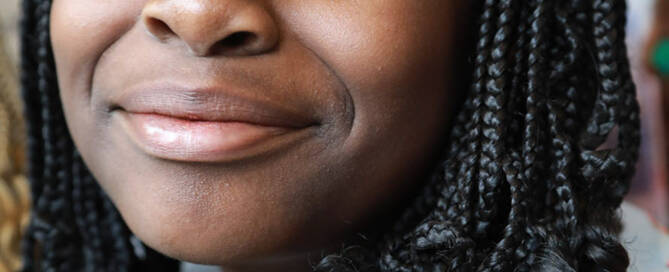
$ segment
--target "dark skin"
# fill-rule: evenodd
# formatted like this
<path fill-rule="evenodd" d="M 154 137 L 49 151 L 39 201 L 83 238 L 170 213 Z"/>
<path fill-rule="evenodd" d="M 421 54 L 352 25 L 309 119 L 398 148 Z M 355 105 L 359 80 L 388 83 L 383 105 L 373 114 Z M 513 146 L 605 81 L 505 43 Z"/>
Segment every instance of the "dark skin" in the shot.
<path fill-rule="evenodd" d="M 456 40 L 462 29 L 457 24 L 466 21 L 465 1 L 409 0 L 333 1 L 149 0 L 119 1 L 54 0 L 51 16 L 52 40 L 64 110 L 71 134 L 87 165 L 133 231 L 144 243 L 171 257 L 191 262 L 220 265 L 227 271 L 308 271 L 307 256 L 318 257 L 374 225 L 371 219 L 385 213 L 418 188 L 445 137 L 459 92 L 454 76 Z M 156 91 L 149 99 L 162 99 L 163 82 L 184 87 L 170 93 L 180 105 L 195 108 L 196 115 L 162 120 L 157 129 L 143 122 L 122 97 Z M 227 104 L 231 95 L 292 112 L 297 118 L 269 116 L 269 126 L 241 119 L 241 129 L 227 120 L 213 120 L 211 126 L 198 123 L 206 113 L 219 110 L 234 115 L 241 106 Z M 274 122 L 274 117 L 299 124 L 291 127 Z M 241 113 L 265 113 L 262 105 Z M 202 130 L 219 137 L 200 139 Z M 216 153 L 195 143 L 217 147 Z M 200 90 L 209 90 L 202 100 Z"/>

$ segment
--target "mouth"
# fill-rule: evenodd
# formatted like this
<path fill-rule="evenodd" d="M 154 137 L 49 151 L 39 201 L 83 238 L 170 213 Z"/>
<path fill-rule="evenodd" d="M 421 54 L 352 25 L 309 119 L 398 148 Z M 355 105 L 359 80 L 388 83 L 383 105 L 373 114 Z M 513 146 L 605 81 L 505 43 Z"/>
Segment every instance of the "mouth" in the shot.
<path fill-rule="evenodd" d="M 293 110 L 288 106 L 278 105 L 267 99 L 260 99 L 234 95 L 217 89 L 201 89 L 191 90 L 170 86 L 162 86 L 158 88 L 141 88 L 123 93 L 113 105 L 111 112 L 118 116 L 122 128 L 132 143 L 146 154 L 161 159 L 186 162 L 229 162 L 252 157 L 274 151 L 308 137 L 313 128 L 318 126 L 318 122 L 311 118 L 306 111 Z"/>

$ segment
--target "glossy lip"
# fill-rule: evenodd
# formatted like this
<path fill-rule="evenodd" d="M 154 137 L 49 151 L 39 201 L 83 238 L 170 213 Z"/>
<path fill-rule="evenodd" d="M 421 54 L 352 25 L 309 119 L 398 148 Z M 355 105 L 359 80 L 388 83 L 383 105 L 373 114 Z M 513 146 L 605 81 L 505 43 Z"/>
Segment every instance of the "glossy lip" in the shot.
<path fill-rule="evenodd" d="M 154 85 L 134 88 L 122 93 L 117 99 L 113 99 L 111 111 L 119 116 L 122 127 L 133 143 L 147 154 L 163 159 L 190 162 L 221 162 L 237 160 L 272 151 L 303 138 L 308 129 L 319 124 L 305 112 L 294 111 L 265 99 L 250 98 L 213 88 L 187 89 L 172 85 Z"/>

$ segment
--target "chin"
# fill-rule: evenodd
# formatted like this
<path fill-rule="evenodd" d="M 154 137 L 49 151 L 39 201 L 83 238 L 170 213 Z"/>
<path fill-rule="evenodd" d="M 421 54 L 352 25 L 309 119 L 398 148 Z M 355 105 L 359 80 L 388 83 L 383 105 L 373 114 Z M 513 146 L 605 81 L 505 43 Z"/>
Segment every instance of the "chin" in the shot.
<path fill-rule="evenodd" d="M 199 264 L 220 266 L 226 268 L 235 268 L 245 271 L 268 271 L 267 267 L 275 266 L 279 267 L 289 264 L 302 263 L 308 269 L 309 256 L 320 256 L 321 251 L 315 251 L 311 253 L 307 250 L 298 249 L 288 241 L 282 241 L 280 237 L 273 237 L 260 234 L 254 235 L 250 233 L 238 233 L 233 231 L 234 228 L 228 229 L 218 229 L 214 231 L 209 227 L 192 225 L 188 226 L 156 222 L 156 228 L 151 231 L 134 228 L 130 228 L 146 245 L 167 256 L 182 261 Z M 292 271 L 302 271 L 297 269 Z"/>
<path fill-rule="evenodd" d="M 316 251 L 312 256 L 320 256 L 320 246 L 328 242 L 302 238 L 307 236 L 312 237 L 307 233 L 328 233 L 324 230 L 304 221 L 313 217 L 288 205 L 278 205 L 268 201 L 263 202 L 256 194 L 248 194 L 232 184 L 223 191 L 212 188 L 198 188 L 197 192 L 212 191 L 212 193 L 195 197 L 185 197 L 183 188 L 176 190 L 169 189 L 157 190 L 145 185 L 153 183 L 162 184 L 161 181 L 146 181 L 134 189 L 135 193 L 145 197 L 136 199 L 131 193 L 115 194 L 118 209 L 132 232 L 148 246 L 165 255 L 178 260 L 201 264 L 238 267 L 263 264 L 283 263 L 296 258 L 304 258 L 304 264 L 308 264 L 307 257 L 309 252 Z M 126 186 L 127 190 L 133 190 L 132 186 Z M 133 185 L 140 182 L 128 182 Z"/>
<path fill-rule="evenodd" d="M 258 258 L 267 257 L 268 249 L 261 248 L 272 245 L 259 240 L 260 236 L 253 236 L 237 231 L 243 226 L 228 226 L 233 219 L 215 225 L 205 224 L 206 220 L 197 221 L 189 220 L 182 220 L 188 216 L 184 216 L 180 219 L 164 218 L 150 222 L 144 220 L 136 221 L 128 218 L 127 223 L 133 233 L 148 246 L 165 255 L 178 260 L 201 264 L 222 265 L 229 263 L 235 263 Z"/>

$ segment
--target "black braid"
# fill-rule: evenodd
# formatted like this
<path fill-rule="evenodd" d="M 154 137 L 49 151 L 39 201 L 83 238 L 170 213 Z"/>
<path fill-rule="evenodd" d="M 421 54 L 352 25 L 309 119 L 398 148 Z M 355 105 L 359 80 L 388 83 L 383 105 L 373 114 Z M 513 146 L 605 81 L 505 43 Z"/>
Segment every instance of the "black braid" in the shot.
<path fill-rule="evenodd" d="M 490 58 L 486 65 L 488 78 L 484 82 L 487 91 L 483 97 L 484 112 L 480 121 L 483 129 L 480 136 L 482 143 L 479 162 L 478 185 L 478 205 L 474 213 L 476 222 L 475 235 L 487 241 L 492 226 L 496 224 L 495 219 L 503 219 L 498 216 L 509 212 L 499 210 L 507 207 L 496 203 L 501 201 L 508 202 L 505 198 L 508 194 L 507 186 L 503 186 L 503 157 L 506 150 L 507 128 L 501 124 L 508 123 L 509 114 L 505 110 L 509 94 L 504 91 L 509 89 L 511 82 L 508 75 L 511 70 L 508 63 L 514 30 L 510 26 L 518 18 L 515 18 L 511 0 L 500 0 L 495 7 L 498 11 L 497 20 L 497 29 L 494 36 Z"/>
<path fill-rule="evenodd" d="M 467 63 L 470 88 L 452 124 L 446 149 L 422 191 L 392 225 L 370 236 L 378 247 L 345 246 L 340 253 L 323 257 L 313 268 L 317 271 L 625 271 L 630 261 L 617 236 L 621 228 L 616 212 L 629 185 L 639 144 L 639 112 L 624 45 L 625 4 L 623 0 L 480 0 L 475 3 L 476 21 L 472 21 L 472 57 Z M 132 235 L 112 204 L 89 172 L 73 144 L 65 123 L 58 91 L 49 33 L 50 0 L 24 0 L 22 28 L 22 80 L 28 132 L 29 166 L 34 212 L 23 246 L 25 271 L 178 271 L 178 263 L 138 244 L 131 244 Z M 617 140 L 612 148 L 602 147 L 602 143 L 612 136 Z"/>

